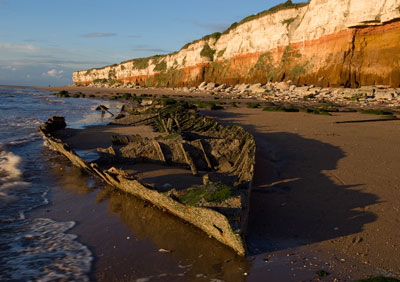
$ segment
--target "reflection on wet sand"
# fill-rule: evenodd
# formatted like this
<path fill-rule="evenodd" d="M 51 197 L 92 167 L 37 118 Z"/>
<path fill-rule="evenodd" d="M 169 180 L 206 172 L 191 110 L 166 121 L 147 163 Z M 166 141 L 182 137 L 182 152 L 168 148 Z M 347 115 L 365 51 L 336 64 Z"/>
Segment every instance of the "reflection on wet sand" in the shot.
<path fill-rule="evenodd" d="M 210 239 L 200 231 L 195 229 L 182 221 L 128 194 L 107 187 L 102 193 L 108 193 L 110 211 L 119 214 L 122 221 L 127 225 L 138 240 L 143 240 L 150 239 L 157 247 L 172 251 L 171 255 L 179 259 L 192 266 L 188 272 L 188 276 L 195 276 L 200 273 L 214 276 L 215 275 L 227 281 L 240 281 L 248 265 L 246 260 L 237 256 L 233 251 L 214 240 Z"/>
<path fill-rule="evenodd" d="M 51 170 L 57 181 L 57 186 L 68 192 L 79 194 L 79 198 L 87 197 L 87 210 L 95 209 L 97 205 L 108 203 L 108 211 L 105 216 L 115 217 L 119 216 L 121 225 L 125 225 L 132 233 L 131 238 L 132 244 L 123 243 L 125 248 L 132 248 L 131 254 L 135 253 L 135 248 L 149 248 L 140 258 L 132 257 L 131 261 L 140 259 L 147 266 L 146 270 L 141 269 L 139 273 L 147 273 L 146 278 L 151 278 L 151 281 L 210 281 L 210 279 L 221 279 L 225 281 L 242 281 L 246 279 L 244 275 L 250 267 L 250 263 L 244 258 L 237 256 L 233 251 L 216 241 L 211 239 L 201 231 L 151 205 L 146 202 L 108 186 L 103 187 L 96 179 L 83 173 L 78 169 L 71 167 L 69 163 L 62 158 L 57 156 L 53 161 Z M 170 273 L 166 276 L 159 275 L 159 269 L 155 269 L 154 260 L 161 261 L 162 265 L 172 265 L 168 268 L 176 267 L 178 261 L 178 276 Z M 102 280 L 112 281 L 121 274 L 107 272 L 106 274 L 102 273 Z M 136 279 L 144 277 L 136 277 L 135 273 L 128 273 L 129 279 Z M 89 229 L 84 229 L 92 236 L 98 232 Z M 159 252 L 160 248 L 169 252 Z M 102 253 L 103 257 L 107 257 L 107 253 Z M 96 251 L 96 246 L 91 246 L 94 251 Z M 97 273 L 92 274 L 97 279 Z M 132 266 L 127 264 L 126 269 Z M 95 252 L 94 256 L 100 255 Z M 93 266 L 96 272 L 96 265 Z M 103 222 L 107 222 L 106 217 Z M 148 243 L 149 239 L 152 244 Z"/>

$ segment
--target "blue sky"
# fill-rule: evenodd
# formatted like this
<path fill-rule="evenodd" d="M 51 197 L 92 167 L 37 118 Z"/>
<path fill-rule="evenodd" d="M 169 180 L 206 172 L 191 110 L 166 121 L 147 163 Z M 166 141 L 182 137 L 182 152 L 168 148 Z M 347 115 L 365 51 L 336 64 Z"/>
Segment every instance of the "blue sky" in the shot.
<path fill-rule="evenodd" d="M 66 85 L 72 83 L 72 71 L 118 63 L 129 59 L 167 53 L 179 50 L 184 44 L 216 31 L 223 31 L 234 22 L 252 14 L 260 12 L 280 3 L 285 0 L 204 0 L 200 1 L 184 0 L 155 1 L 117 0 L 111 1 L 97 0 L 0 0 L 0 84 L 16 85 L 47 86 Z"/>

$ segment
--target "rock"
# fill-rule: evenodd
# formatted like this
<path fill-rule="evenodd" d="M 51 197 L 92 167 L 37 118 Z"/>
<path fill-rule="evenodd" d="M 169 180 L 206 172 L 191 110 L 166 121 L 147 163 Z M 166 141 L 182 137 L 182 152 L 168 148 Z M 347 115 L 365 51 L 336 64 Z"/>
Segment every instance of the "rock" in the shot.
<path fill-rule="evenodd" d="M 262 93 L 266 92 L 266 90 L 264 86 L 261 85 L 263 84 L 259 83 L 257 84 L 252 85 L 249 87 L 249 91 L 250 90 L 255 93 Z"/>
<path fill-rule="evenodd" d="M 235 89 L 241 91 L 243 91 L 249 88 L 250 84 L 239 84 L 235 86 Z"/>
<path fill-rule="evenodd" d="M 371 96 L 375 93 L 375 88 L 372 86 L 363 86 L 359 88 L 359 92 L 364 93 Z"/>
<path fill-rule="evenodd" d="M 205 87 L 207 84 L 208 83 L 204 81 L 197 87 L 202 88 L 200 87 Z"/>
<path fill-rule="evenodd" d="M 202 82 L 198 87 L 198 89 L 203 90 L 206 88 L 207 84 L 207 82 Z"/>
<path fill-rule="evenodd" d="M 51 133 L 52 132 L 57 130 L 64 129 L 66 126 L 65 118 L 60 116 L 51 116 L 47 122 L 43 125 L 40 127 L 43 131 Z"/>
<path fill-rule="evenodd" d="M 229 85 L 225 84 L 222 84 L 217 87 L 217 88 L 223 90 L 227 90 L 225 89 L 229 88 Z"/>
<path fill-rule="evenodd" d="M 218 85 L 218 84 L 211 82 L 209 83 L 205 86 L 206 91 L 207 90 L 214 90 Z"/>
<path fill-rule="evenodd" d="M 378 90 L 374 93 L 376 99 L 388 99 L 390 100 L 395 96 L 393 92 L 390 92 Z"/>
<path fill-rule="evenodd" d="M 279 82 L 278 84 L 277 82 L 275 86 L 278 90 L 285 91 L 289 90 L 290 85 L 288 84 L 290 83 L 284 82 Z"/>
<path fill-rule="evenodd" d="M 153 100 L 142 100 L 142 102 L 140 103 L 142 106 L 146 106 L 151 105 L 153 104 Z"/>

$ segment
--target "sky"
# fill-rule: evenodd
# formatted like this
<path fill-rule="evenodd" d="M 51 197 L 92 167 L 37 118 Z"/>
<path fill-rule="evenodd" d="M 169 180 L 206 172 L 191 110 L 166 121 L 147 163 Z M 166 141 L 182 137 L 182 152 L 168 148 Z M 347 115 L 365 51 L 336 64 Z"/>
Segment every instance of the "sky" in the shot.
<path fill-rule="evenodd" d="M 85 69 L 119 63 L 130 59 L 168 53 L 179 50 L 183 45 L 211 33 L 223 31 L 232 24 L 248 16 L 269 9 L 285 0 L 204 0 L 200 1 L 190 0 L 149 0 L 145 1 L 127 0 L 19 0 L 0 0 L 0 85 L 50 86 L 58 86 L 72 84 L 72 71 Z"/>

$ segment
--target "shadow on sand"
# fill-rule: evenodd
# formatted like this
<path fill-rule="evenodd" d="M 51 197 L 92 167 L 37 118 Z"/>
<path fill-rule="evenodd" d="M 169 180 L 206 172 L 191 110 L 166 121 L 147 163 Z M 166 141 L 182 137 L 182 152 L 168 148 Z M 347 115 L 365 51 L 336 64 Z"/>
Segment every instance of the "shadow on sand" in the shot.
<path fill-rule="evenodd" d="M 315 140 L 302 137 L 296 134 L 284 132 L 271 132 L 266 124 L 263 128 L 241 124 L 245 129 L 254 135 L 257 146 L 255 175 L 250 209 L 247 242 L 250 254 L 254 254 L 279 250 L 327 240 L 358 233 L 363 230 L 364 225 L 375 221 L 378 217 L 373 213 L 366 211 L 365 207 L 378 203 L 378 199 L 376 195 L 363 192 L 356 187 L 364 184 L 347 185 L 334 173 L 339 161 L 346 156 L 341 148 Z M 206 114 L 216 116 L 222 124 L 238 124 L 240 115 L 227 112 L 207 112 Z"/>

